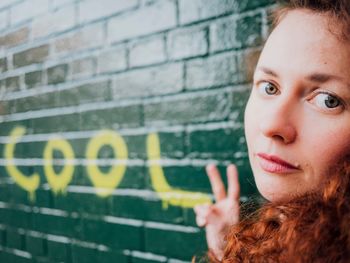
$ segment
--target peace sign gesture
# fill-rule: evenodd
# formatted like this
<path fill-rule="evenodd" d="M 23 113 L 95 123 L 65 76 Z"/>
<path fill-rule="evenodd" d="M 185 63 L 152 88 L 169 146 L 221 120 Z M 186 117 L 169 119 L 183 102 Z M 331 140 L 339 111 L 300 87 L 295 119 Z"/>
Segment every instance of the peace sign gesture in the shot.
<path fill-rule="evenodd" d="M 221 259 L 223 255 L 224 243 L 224 237 L 228 227 L 239 222 L 239 215 L 240 209 L 239 205 L 240 189 L 238 178 L 238 173 L 235 165 L 231 164 L 227 167 L 228 188 L 226 193 L 225 187 L 218 170 L 215 165 L 210 164 L 205 168 L 210 181 L 215 200 L 215 204 L 205 205 L 199 205 L 194 208 L 196 215 L 196 222 L 198 226 L 203 227 L 205 226 L 206 232 L 206 236 L 208 247 L 215 254 L 218 259 Z"/>

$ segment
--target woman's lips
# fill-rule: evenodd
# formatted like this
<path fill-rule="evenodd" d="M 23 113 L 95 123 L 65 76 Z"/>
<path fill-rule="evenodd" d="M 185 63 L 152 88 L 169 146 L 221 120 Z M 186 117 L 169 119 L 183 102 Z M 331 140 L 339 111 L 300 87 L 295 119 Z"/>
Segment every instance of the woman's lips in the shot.
<path fill-rule="evenodd" d="M 263 153 L 258 153 L 257 155 L 259 158 L 259 163 L 262 169 L 267 172 L 274 173 L 278 173 L 282 174 L 287 173 L 293 173 L 301 169 L 287 162 L 276 156 L 270 155 Z"/>

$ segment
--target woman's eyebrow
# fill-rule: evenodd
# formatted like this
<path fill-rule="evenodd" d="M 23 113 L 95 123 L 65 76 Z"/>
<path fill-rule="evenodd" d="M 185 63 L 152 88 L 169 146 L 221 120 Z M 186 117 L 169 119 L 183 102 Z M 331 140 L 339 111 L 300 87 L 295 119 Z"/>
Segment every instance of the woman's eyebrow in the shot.
<path fill-rule="evenodd" d="M 309 75 L 305 78 L 309 81 L 320 83 L 324 83 L 331 80 L 334 80 L 342 82 L 344 81 L 344 79 L 338 76 L 330 74 L 324 73 L 317 73 L 317 72 Z M 269 68 L 262 66 L 258 67 L 257 70 L 259 70 L 263 72 L 268 75 L 270 75 L 277 78 L 279 77 L 277 73 L 273 70 Z"/>
<path fill-rule="evenodd" d="M 308 75 L 306 79 L 313 82 L 322 83 L 326 82 L 330 80 L 344 81 L 343 80 L 342 78 L 331 74 L 321 73 L 313 73 L 313 74 Z"/>
<path fill-rule="evenodd" d="M 277 78 L 278 76 L 278 74 L 272 70 L 266 67 L 262 66 L 258 67 L 257 70 L 259 70 L 263 72 L 268 75 L 270 75 Z"/>

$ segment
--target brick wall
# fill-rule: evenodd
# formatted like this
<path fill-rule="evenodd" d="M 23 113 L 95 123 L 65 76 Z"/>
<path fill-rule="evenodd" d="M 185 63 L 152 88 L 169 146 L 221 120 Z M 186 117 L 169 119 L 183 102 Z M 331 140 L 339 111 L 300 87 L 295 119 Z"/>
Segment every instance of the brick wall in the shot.
<path fill-rule="evenodd" d="M 200 255 L 206 249 L 204 231 L 196 227 L 192 209 L 195 204 L 212 202 L 210 186 L 203 167 L 210 162 L 215 162 L 223 172 L 228 163 L 235 162 L 240 170 L 243 201 L 256 192 L 248 163 L 243 128 L 243 111 L 250 87 L 252 68 L 268 30 L 268 14 L 275 4 L 272 0 L 18 0 L 1 0 L 0 9 L 0 262 L 69 262 L 73 263 L 98 262 L 189 262 L 194 254 Z"/>

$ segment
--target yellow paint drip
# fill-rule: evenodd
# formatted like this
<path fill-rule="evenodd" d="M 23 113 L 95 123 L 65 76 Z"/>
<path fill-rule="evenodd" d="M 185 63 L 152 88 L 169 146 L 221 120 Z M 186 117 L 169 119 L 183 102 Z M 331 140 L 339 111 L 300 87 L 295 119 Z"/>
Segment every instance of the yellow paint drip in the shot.
<path fill-rule="evenodd" d="M 49 140 L 45 147 L 43 155 L 45 162 L 44 167 L 45 175 L 47 179 L 50 186 L 55 194 L 61 193 L 65 193 L 66 189 L 68 185 L 71 181 L 73 176 L 74 170 L 74 165 L 72 162 L 75 158 L 73 150 L 71 146 L 68 141 L 62 138 L 55 136 Z M 54 149 L 63 153 L 65 163 L 63 169 L 58 173 L 56 173 L 53 167 L 53 155 Z"/>
<path fill-rule="evenodd" d="M 9 142 L 5 146 L 4 152 L 4 156 L 6 160 L 6 169 L 8 173 L 19 186 L 23 189 L 27 191 L 29 195 L 29 199 L 34 202 L 35 200 L 35 192 L 39 186 L 40 182 L 40 178 L 38 173 L 34 173 L 28 176 L 22 173 L 16 166 L 14 162 L 14 154 L 16 145 L 20 139 L 26 132 L 26 128 L 22 126 L 16 126 L 10 133 L 9 138 Z"/>

